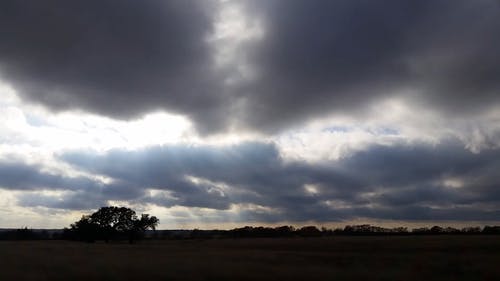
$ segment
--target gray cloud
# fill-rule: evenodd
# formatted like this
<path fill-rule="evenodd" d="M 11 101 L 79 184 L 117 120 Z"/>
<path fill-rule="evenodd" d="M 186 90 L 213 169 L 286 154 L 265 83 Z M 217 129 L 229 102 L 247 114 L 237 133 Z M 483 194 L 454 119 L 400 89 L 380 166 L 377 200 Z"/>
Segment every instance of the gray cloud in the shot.
<path fill-rule="evenodd" d="M 384 1 L 294 1 L 276 0 L 256 3 L 249 1 L 250 10 L 263 19 L 266 32 L 265 39 L 251 50 L 252 60 L 261 76 L 257 83 L 248 85 L 247 91 L 253 93 L 248 103 L 248 122 L 256 127 L 275 128 L 334 111 L 352 115 L 362 115 L 367 106 L 384 97 L 396 96 L 409 98 L 418 103 L 448 113 L 477 113 L 492 105 L 498 106 L 500 86 L 497 78 L 500 73 L 499 57 L 496 51 L 500 46 L 500 8 L 498 1 Z M 408 91 L 413 91 L 412 95 L 406 97 Z"/>
<path fill-rule="evenodd" d="M 89 179 L 81 177 L 71 178 L 66 177 L 41 171 L 43 167 L 39 165 L 30 165 L 25 163 L 19 162 L 0 161 L 0 188 L 12 190 L 38 190 L 42 189 L 61 190 L 77 190 L 89 188 L 90 189 L 95 189 L 100 185 Z"/>
<path fill-rule="evenodd" d="M 168 206 L 177 205 L 213 208 L 223 210 L 231 204 L 253 204 L 271 208 L 278 212 L 243 210 L 239 219 L 271 221 L 331 221 L 361 217 L 381 219 L 405 219 L 409 220 L 432 219 L 459 220 L 463 219 L 486 220 L 491 219 L 499 212 L 500 200 L 498 196 L 498 176 L 489 172 L 500 169 L 499 150 L 490 150 L 486 153 L 474 154 L 460 146 L 458 142 L 451 140 L 437 146 L 427 145 L 373 146 L 348 158 L 336 161 L 313 164 L 283 162 L 273 144 L 249 143 L 225 147 L 197 146 L 193 147 L 179 146 L 154 147 L 135 152 L 115 150 L 102 155 L 80 152 L 64 154 L 61 159 L 80 169 L 113 177 L 140 189 L 145 188 L 163 189 L 170 192 L 173 198 L 137 197 L 136 202 L 150 203 Z M 448 179 L 459 179 L 464 186 L 455 187 L 445 185 Z M 318 191 L 314 194 L 308 193 L 303 186 L 307 184 L 313 184 Z M 187 175 L 206 181 L 202 184 L 189 182 Z"/>
<path fill-rule="evenodd" d="M 52 0 L 47 2 L 3 1 L 0 6 L 0 72 L 3 78 L 12 84 L 25 99 L 35 101 L 57 110 L 78 108 L 118 118 L 129 118 L 157 109 L 164 109 L 189 116 L 203 133 L 223 130 L 232 124 L 242 128 L 265 131 L 274 131 L 332 112 L 363 116 L 368 105 L 385 97 L 402 95 L 417 104 L 431 107 L 451 116 L 476 113 L 499 104 L 500 44 L 500 6 L 496 0 L 466 1 L 439 0 L 409 1 L 294 1 L 282 0 L 260 1 L 241 1 L 251 19 L 260 19 L 264 29 L 263 39 L 240 46 L 239 53 L 258 74 L 255 79 L 230 86 L 224 84 L 225 73 L 213 68 L 213 47 L 205 41 L 212 31 L 217 6 L 208 1 L 71 1 Z"/>
<path fill-rule="evenodd" d="M 53 209 L 78 210 L 85 210 L 98 208 L 102 206 L 106 206 L 107 202 L 100 194 L 93 191 L 82 190 L 74 193 L 66 194 L 59 196 L 29 193 L 20 194 L 17 198 L 18 205 L 25 207 L 45 207 Z"/>
<path fill-rule="evenodd" d="M 205 41 L 212 31 L 211 8 L 208 1 L 189 0 L 185 1 L 118 1 L 114 0 L 96 1 L 71 1 L 50 0 L 45 2 L 3 1 L 0 6 L 0 73 L 4 79 L 11 83 L 25 99 L 41 103 L 55 110 L 82 109 L 118 118 L 130 118 L 154 110 L 166 109 L 171 112 L 179 112 L 195 118 L 202 116 L 206 119 L 210 119 L 210 110 L 215 110 L 222 102 L 212 69 L 210 48 Z"/>
<path fill-rule="evenodd" d="M 52 208 L 69 209 L 87 209 L 94 208 L 106 205 L 107 200 L 133 200 L 144 196 L 144 190 L 138 188 L 120 180 L 109 184 L 105 184 L 94 179 L 81 176 L 75 177 L 71 177 L 47 171 L 43 166 L 34 164 L 29 164 L 22 162 L 0 161 L 0 188 L 5 190 L 22 191 L 18 199 L 20 205 L 25 206 L 43 206 Z M 58 196 L 36 193 L 40 191 L 57 191 L 62 193 Z"/>
<path fill-rule="evenodd" d="M 457 140 L 449 140 L 437 145 L 407 145 L 385 146 L 375 145 L 341 160 L 317 163 L 283 162 L 274 144 L 254 142 L 230 146 L 194 146 L 176 145 L 151 147 L 136 151 L 113 150 L 103 154 L 91 152 L 76 152 L 60 154 L 60 159 L 80 170 L 113 178 L 113 182 L 107 184 L 85 177 L 70 177 L 41 171 L 43 167 L 19 162 L 0 162 L 0 188 L 22 191 L 17 198 L 19 206 L 30 207 L 43 206 L 47 208 L 85 210 L 106 205 L 109 200 L 124 201 L 134 204 L 153 204 L 166 207 L 177 206 L 210 208 L 225 211 L 233 204 L 253 206 L 257 205 L 273 209 L 242 209 L 235 218 L 222 217 L 227 220 L 280 222 L 284 221 L 333 221 L 364 217 L 380 219 L 427 220 L 491 220 L 499 213 L 500 205 L 499 189 L 500 150 L 494 149 L 475 154 L 466 149 Z M 316 188 L 316 193 L 308 193 L 304 187 L 308 184 Z M 59 194 L 38 192 L 45 190 L 61 191 Z M 446 184 L 451 180 L 460 182 L 455 186 Z M 165 192 L 150 193 L 151 189 Z"/>

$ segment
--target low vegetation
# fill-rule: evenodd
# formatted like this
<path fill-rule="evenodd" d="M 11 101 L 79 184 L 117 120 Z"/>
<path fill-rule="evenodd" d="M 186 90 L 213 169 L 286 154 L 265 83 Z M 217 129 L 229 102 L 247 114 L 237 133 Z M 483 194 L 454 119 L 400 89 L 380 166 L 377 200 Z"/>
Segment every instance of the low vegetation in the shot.
<path fill-rule="evenodd" d="M 263 280 L 368 280 L 372 281 L 383 280 L 497 280 L 500 275 L 500 239 L 495 235 L 410 235 L 406 236 L 338 236 L 324 237 L 208 239 L 168 240 L 146 240 L 133 245 L 119 242 L 111 243 L 77 243 L 69 241 L 0 241 L 1 265 L 0 280 L 72 280 L 76 281 L 85 280 L 185 280 Z"/>

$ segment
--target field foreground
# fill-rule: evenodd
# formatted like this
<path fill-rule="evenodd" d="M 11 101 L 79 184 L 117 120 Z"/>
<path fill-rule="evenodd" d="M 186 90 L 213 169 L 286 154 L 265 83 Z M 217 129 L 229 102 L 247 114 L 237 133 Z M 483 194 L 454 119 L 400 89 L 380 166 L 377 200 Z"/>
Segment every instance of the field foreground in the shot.
<path fill-rule="evenodd" d="M 382 280 L 500 280 L 500 236 L 415 236 L 296 238 L 188 240 L 146 241 L 134 245 L 97 243 L 93 244 L 64 241 L 0 242 L 0 280 L 186 280 Z"/>

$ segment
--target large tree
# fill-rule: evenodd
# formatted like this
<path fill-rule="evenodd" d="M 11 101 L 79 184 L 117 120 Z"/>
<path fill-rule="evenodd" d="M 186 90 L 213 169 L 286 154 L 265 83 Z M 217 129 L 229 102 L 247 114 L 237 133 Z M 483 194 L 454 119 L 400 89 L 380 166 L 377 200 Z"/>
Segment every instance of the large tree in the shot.
<path fill-rule="evenodd" d="M 78 221 L 72 224 L 71 225 L 68 231 L 73 238 L 91 242 L 96 240 L 101 239 L 107 242 L 111 239 L 128 238 L 129 242 L 132 243 L 144 233 L 148 229 L 155 229 L 159 222 L 158 218 L 146 214 L 142 214 L 139 219 L 134 210 L 124 207 L 119 207 L 112 206 L 108 207 L 102 207 L 97 211 L 90 215 L 85 215 Z"/>

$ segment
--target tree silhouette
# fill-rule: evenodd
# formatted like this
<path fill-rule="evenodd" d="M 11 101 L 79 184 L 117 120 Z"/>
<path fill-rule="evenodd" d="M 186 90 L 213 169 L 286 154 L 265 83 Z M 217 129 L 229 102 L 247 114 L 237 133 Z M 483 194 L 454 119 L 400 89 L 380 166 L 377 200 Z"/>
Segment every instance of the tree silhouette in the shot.
<path fill-rule="evenodd" d="M 109 207 L 102 207 L 97 211 L 90 215 L 85 215 L 78 221 L 72 224 L 71 224 L 69 232 L 71 237 L 89 242 L 101 239 L 107 242 L 112 239 L 117 239 L 127 237 L 130 243 L 133 243 L 136 239 L 140 238 L 147 229 L 155 229 L 159 222 L 158 218 L 143 213 L 139 219 L 134 210 L 124 207 L 119 207 L 111 206 Z"/>

